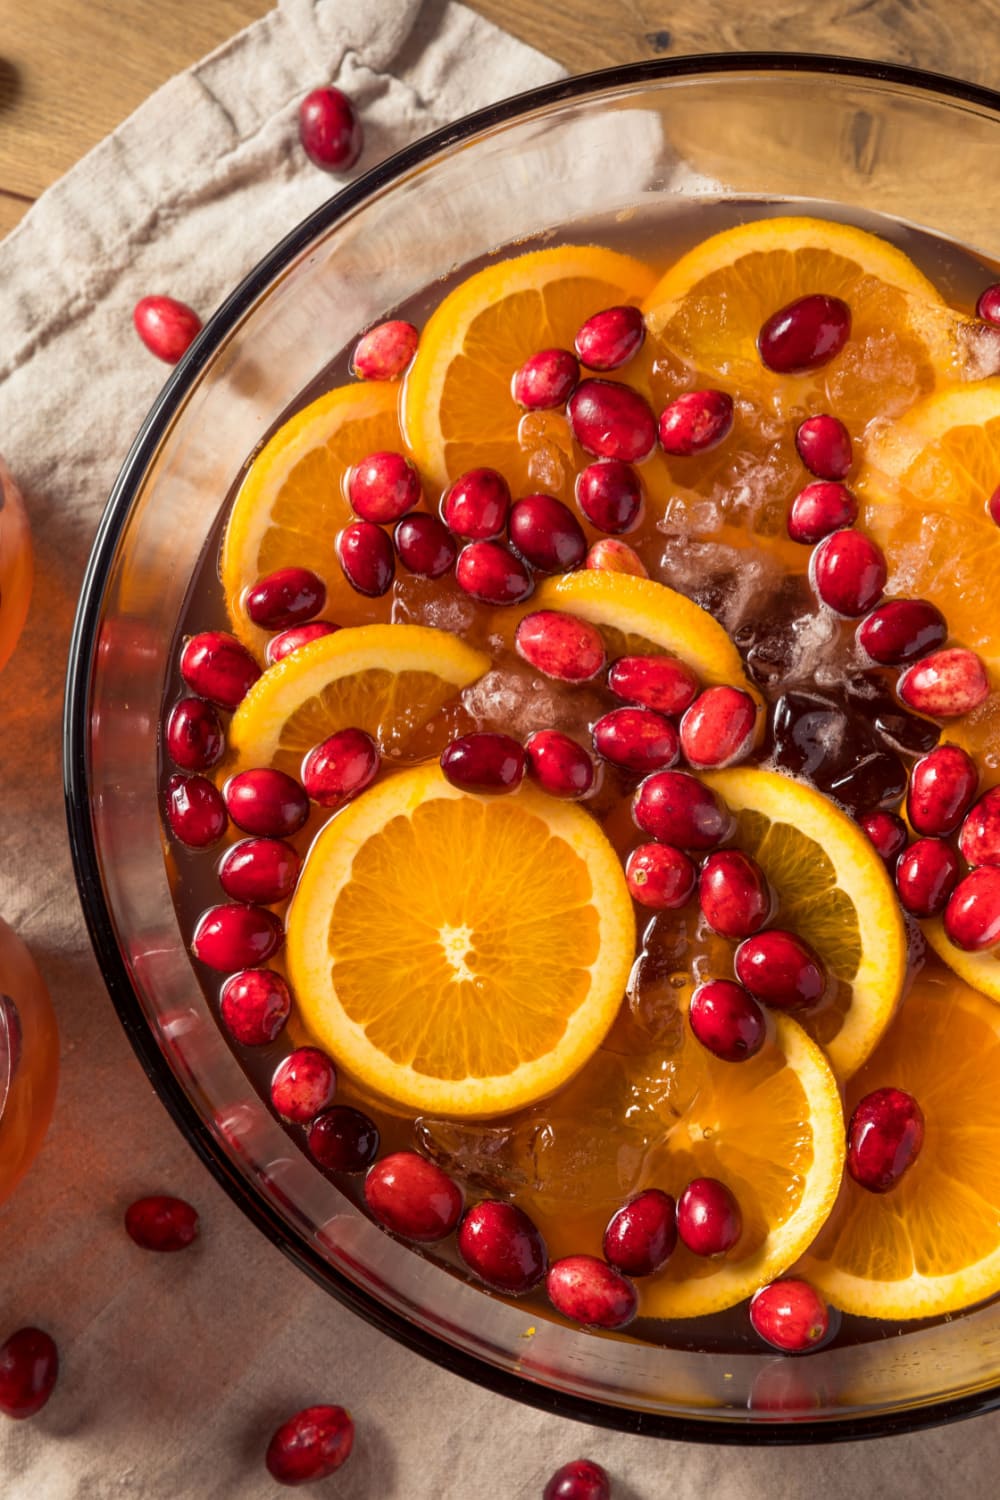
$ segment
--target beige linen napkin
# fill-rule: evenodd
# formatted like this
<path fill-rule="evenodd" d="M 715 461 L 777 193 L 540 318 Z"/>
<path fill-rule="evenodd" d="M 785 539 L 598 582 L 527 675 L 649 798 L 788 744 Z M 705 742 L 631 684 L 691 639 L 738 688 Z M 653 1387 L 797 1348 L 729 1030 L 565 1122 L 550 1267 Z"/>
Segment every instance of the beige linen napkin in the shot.
<path fill-rule="evenodd" d="M 0 783 L 2 790 L 0 909 L 31 943 L 53 991 L 63 1038 L 63 1073 L 56 1119 L 41 1159 L 0 1216 L 0 1335 L 27 1321 L 52 1330 L 64 1363 L 55 1398 L 34 1422 L 0 1424 L 0 1494 L 4 1500 L 252 1500 L 277 1493 L 261 1464 L 270 1429 L 299 1406 L 322 1399 L 349 1404 L 358 1420 L 355 1455 L 323 1492 L 344 1500 L 535 1500 L 554 1467 L 586 1452 L 609 1467 L 618 1500 L 676 1497 L 960 1495 L 972 1500 L 992 1492 L 1000 1451 L 1000 1418 L 944 1432 L 832 1450 L 739 1453 L 644 1440 L 578 1426 L 489 1394 L 392 1343 L 315 1287 L 257 1233 L 201 1167 L 153 1095 L 120 1029 L 88 947 L 70 870 L 60 791 L 60 716 L 66 647 L 80 579 L 95 526 L 118 466 L 165 373 L 132 335 L 130 309 L 141 294 L 168 291 L 208 313 L 266 249 L 337 187 L 305 160 L 296 142 L 296 102 L 311 87 L 334 80 L 360 104 L 368 142 L 359 170 L 427 131 L 493 99 L 561 76 L 559 67 L 448 0 L 283 0 L 276 11 L 164 88 L 44 197 L 0 248 L 0 446 L 24 488 L 36 536 L 38 578 L 27 633 L 0 683 Z M 179 1192 L 202 1212 L 203 1239 L 183 1256 L 154 1257 L 135 1249 L 120 1227 L 125 1204 L 144 1191 Z"/>

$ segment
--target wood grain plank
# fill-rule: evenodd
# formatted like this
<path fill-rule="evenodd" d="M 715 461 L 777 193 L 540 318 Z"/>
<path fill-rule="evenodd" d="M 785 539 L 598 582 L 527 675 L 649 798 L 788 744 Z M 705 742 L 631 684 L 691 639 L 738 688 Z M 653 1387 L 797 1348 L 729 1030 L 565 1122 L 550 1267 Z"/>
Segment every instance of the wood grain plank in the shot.
<path fill-rule="evenodd" d="M 162 83 L 272 8 L 273 0 L 0 0 L 0 189 L 35 197 L 127 116 Z"/>
<path fill-rule="evenodd" d="M 6 192 L 0 189 L 0 238 L 10 232 L 20 220 L 31 205 L 33 200 L 29 197 Z"/>
<path fill-rule="evenodd" d="M 995 87 L 1000 57 L 1000 0 L 827 0 L 770 0 L 764 5 L 747 4 L 745 0 L 702 0 L 696 5 L 664 7 L 661 0 L 517 0 L 467 0 L 472 7 L 527 42 L 550 54 L 572 71 L 585 71 L 650 56 L 735 51 L 806 51 L 861 56 L 924 67 Z"/>

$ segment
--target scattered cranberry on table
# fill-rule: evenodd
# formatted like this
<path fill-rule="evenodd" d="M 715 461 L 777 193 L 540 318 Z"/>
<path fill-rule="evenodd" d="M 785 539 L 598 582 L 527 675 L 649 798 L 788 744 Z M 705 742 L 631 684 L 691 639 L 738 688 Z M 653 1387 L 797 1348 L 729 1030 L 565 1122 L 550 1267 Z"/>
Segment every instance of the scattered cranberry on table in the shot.
<path fill-rule="evenodd" d="M 767 1034 L 767 1022 L 761 1007 L 743 986 L 727 979 L 711 979 L 699 985 L 693 992 L 688 1013 L 689 1025 L 697 1040 L 713 1055 L 726 1062 L 739 1063 L 756 1055 L 764 1044 Z"/>
<path fill-rule="evenodd" d="M 609 1264 L 625 1275 L 635 1277 L 653 1274 L 666 1264 L 676 1245 L 676 1205 L 673 1197 L 659 1189 L 651 1188 L 636 1195 L 613 1215 L 605 1230 L 602 1246 L 604 1255 Z"/>
<path fill-rule="evenodd" d="M 832 360 L 843 348 L 849 338 L 851 327 L 851 312 L 849 306 L 837 297 L 814 293 L 802 297 L 776 311 L 763 324 L 758 335 L 757 346 L 763 364 L 777 374 L 801 374 L 820 368 Z"/>
<path fill-rule="evenodd" d="M 464 790 L 482 795 L 514 792 L 523 780 L 527 762 L 525 749 L 511 736 L 498 733 L 480 732 L 460 737 L 452 741 L 441 754 L 440 763 L 445 776 L 452 784 Z"/>
<path fill-rule="evenodd" d="M 694 1254 L 705 1257 L 726 1255 L 738 1242 L 742 1233 L 743 1221 L 739 1203 L 729 1188 L 717 1179 L 705 1177 L 694 1179 L 688 1184 L 677 1203 L 677 1233 L 684 1245 Z"/>
<path fill-rule="evenodd" d="M 51 1397 L 59 1372 L 58 1348 L 49 1333 L 34 1327 L 24 1327 L 9 1335 L 0 1347 L 0 1413 L 15 1420 L 24 1420 L 37 1414 Z"/>
<path fill-rule="evenodd" d="M 299 133 L 302 146 L 310 160 L 320 169 L 331 172 L 347 172 L 355 165 L 363 149 L 363 129 L 354 105 L 344 93 L 335 87 L 313 89 L 299 105 Z"/>
<path fill-rule="evenodd" d="M 413 1151 L 398 1151 L 382 1158 L 371 1167 L 365 1180 L 364 1190 L 367 1206 L 377 1222 L 402 1237 L 420 1243 L 430 1243 L 445 1238 L 458 1224 L 463 1208 L 463 1195 L 459 1185 L 440 1168 Z"/>
<path fill-rule="evenodd" d="M 125 1228 L 131 1239 L 141 1248 L 156 1252 L 176 1252 L 189 1247 L 198 1236 L 198 1213 L 187 1201 L 168 1195 L 153 1195 L 136 1200 L 127 1209 L 124 1218 Z"/>
<path fill-rule="evenodd" d="M 362 335 L 353 353 L 351 365 L 352 371 L 359 379 L 371 381 L 394 381 L 402 377 L 416 353 L 419 337 L 417 328 L 411 323 L 400 320 L 389 320 L 375 326 Z"/>
<path fill-rule="evenodd" d="M 749 1310 L 750 1322 L 756 1333 L 771 1346 L 785 1353 L 805 1353 L 822 1343 L 830 1329 L 830 1314 L 826 1303 L 809 1283 L 799 1279 L 788 1278 L 776 1281 L 760 1289 L 751 1300 Z"/>
<path fill-rule="evenodd" d="M 308 1483 L 328 1477 L 341 1467 L 351 1455 L 355 1428 L 351 1415 L 344 1407 L 333 1405 L 315 1405 L 301 1410 L 284 1422 L 271 1437 L 266 1454 L 266 1466 L 273 1479 L 283 1485 L 292 1486 Z"/>
<path fill-rule="evenodd" d="M 291 1012 L 291 996 L 287 983 L 280 974 L 266 969 L 248 969 L 232 975 L 227 979 L 220 994 L 220 1015 L 226 1029 L 235 1041 L 244 1046 L 264 1046 L 275 1040 L 285 1025 Z"/>
<path fill-rule="evenodd" d="M 271 1080 L 270 1096 L 273 1107 L 282 1118 L 295 1123 L 309 1123 L 329 1107 L 333 1100 L 337 1085 L 337 1073 L 333 1061 L 319 1048 L 304 1046 L 295 1049 L 280 1062 Z"/>
<path fill-rule="evenodd" d="M 561 1466 L 550 1478 L 544 1489 L 542 1500 L 611 1500 L 612 1491 L 609 1477 L 603 1467 L 591 1460 L 578 1459 Z"/>
<path fill-rule="evenodd" d="M 169 296 L 152 295 L 141 298 L 133 309 L 133 322 L 139 337 L 150 352 L 163 361 L 172 365 L 180 360 L 203 327 L 202 321 L 196 312 L 186 304 Z"/>
<path fill-rule="evenodd" d="M 604 372 L 618 368 L 633 358 L 643 344 L 645 337 L 645 325 L 641 311 L 633 306 L 616 306 L 598 312 L 584 322 L 578 331 L 575 340 L 575 349 L 581 363 L 590 369 Z"/>
<path fill-rule="evenodd" d="M 487 1200 L 478 1204 L 465 1215 L 458 1232 L 457 1247 L 462 1259 L 483 1283 L 495 1290 L 510 1295 L 525 1294 L 543 1278 L 548 1266 L 548 1258 L 543 1238 L 532 1220 L 524 1211 L 512 1204 L 494 1200 Z"/>
<path fill-rule="evenodd" d="M 546 1290 L 553 1307 L 565 1317 L 583 1327 L 615 1329 L 624 1327 L 634 1319 L 637 1309 L 637 1295 L 632 1282 L 604 1261 L 590 1255 L 578 1254 L 559 1259 L 550 1267 L 546 1280 Z"/>
<path fill-rule="evenodd" d="M 918 1102 L 908 1093 L 898 1088 L 885 1087 L 868 1094 L 857 1105 L 852 1113 L 847 1130 L 847 1170 L 854 1181 L 872 1193 L 884 1194 L 892 1190 L 917 1160 L 924 1141 L 924 1118 Z"/>

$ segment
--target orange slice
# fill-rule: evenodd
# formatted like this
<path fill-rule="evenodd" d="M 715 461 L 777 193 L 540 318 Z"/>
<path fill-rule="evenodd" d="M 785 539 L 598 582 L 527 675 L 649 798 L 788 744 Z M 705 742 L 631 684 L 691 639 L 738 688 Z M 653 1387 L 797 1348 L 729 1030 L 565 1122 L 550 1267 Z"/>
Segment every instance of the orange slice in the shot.
<path fill-rule="evenodd" d="M 265 670 L 235 711 L 229 728 L 229 753 L 222 774 L 259 766 L 274 766 L 298 777 L 303 756 L 335 731 L 352 726 L 373 734 L 385 755 L 398 756 L 441 707 L 488 669 L 490 658 L 446 632 L 418 625 L 386 624 L 348 628 L 313 641 Z"/>
<path fill-rule="evenodd" d="M 401 447 L 397 416 L 398 384 L 369 382 L 334 389 L 297 413 L 274 434 L 251 463 L 232 508 L 223 540 L 220 569 L 227 610 L 234 632 L 261 658 L 269 635 L 249 621 L 242 602 L 245 591 L 261 577 L 279 568 L 295 565 L 309 567 L 324 580 L 329 594 L 325 615 L 337 623 L 363 623 L 366 618 L 377 619 L 385 610 L 380 600 L 366 600 L 347 586 L 335 554 L 336 533 L 353 518 L 342 487 L 345 470 L 371 452 Z"/>
<path fill-rule="evenodd" d="M 937 393 L 919 404 L 900 421 L 879 429 L 865 449 L 866 465 L 858 484 L 864 500 L 863 524 L 884 549 L 889 565 L 889 592 L 928 597 L 942 609 L 956 638 L 1000 667 L 1000 642 L 995 619 L 995 602 L 1000 590 L 1000 529 L 989 514 L 988 501 L 1000 484 L 1000 378 Z"/>
<path fill-rule="evenodd" d="M 566 245 L 547 248 L 496 262 L 467 278 L 440 303 L 423 329 L 417 354 L 404 382 L 403 430 L 420 469 L 439 490 L 467 469 L 486 465 L 502 471 L 516 495 L 539 489 L 566 495 L 576 464 L 566 422 L 562 412 L 522 413 L 510 394 L 511 378 L 528 356 L 547 347 L 572 348 L 577 328 L 594 313 L 615 304 L 638 304 L 653 286 L 654 273 L 632 257 L 599 247 Z"/>
<path fill-rule="evenodd" d="M 536 1115 L 533 1134 L 515 1131 L 524 1143 L 515 1164 L 529 1184 L 517 1192 L 517 1201 L 539 1224 L 552 1257 L 581 1252 L 600 1255 L 603 1232 L 610 1217 L 631 1193 L 654 1186 L 678 1196 L 694 1176 L 713 1176 L 727 1184 L 740 1204 L 744 1225 L 742 1238 L 727 1256 L 704 1260 L 679 1245 L 663 1271 L 637 1281 L 640 1316 L 675 1319 L 698 1316 L 733 1306 L 792 1265 L 818 1233 L 837 1197 L 843 1165 L 844 1126 L 837 1084 L 822 1053 L 793 1019 L 775 1015 L 769 1038 L 757 1056 L 737 1065 L 720 1062 L 696 1041 L 684 1022 L 689 995 L 678 989 L 677 1046 L 641 1056 L 621 1057 L 602 1049 L 582 1073 Z M 431 1142 L 449 1139 L 446 1127 L 430 1125 Z"/>
<path fill-rule="evenodd" d="M 802 1263 L 802 1270 L 837 1306 L 850 1313 L 895 1321 L 954 1312 L 1000 1292 L 1000 1156 L 994 1146 L 1000 1135 L 1000 1010 L 957 978 L 936 966 L 920 975 L 880 1047 L 848 1087 L 845 1109 L 848 1116 L 862 1096 L 888 1085 L 912 1093 L 926 1117 L 923 1151 L 903 1179 L 887 1195 L 874 1195 L 845 1177 L 842 1197 L 830 1222 Z"/>
<path fill-rule="evenodd" d="M 503 799 L 478 798 L 454 788 L 435 765 L 398 773 L 377 784 L 328 823 L 311 849 L 287 917 L 287 963 L 302 1020 L 309 1031 L 360 1084 L 415 1110 L 484 1117 L 517 1109 L 561 1087 L 600 1045 L 619 1008 L 634 953 L 634 919 L 620 861 L 595 821 L 578 807 L 548 798 L 530 785 Z"/>
<path fill-rule="evenodd" d="M 901 993 L 906 971 L 906 935 L 894 889 L 883 863 L 858 825 L 816 789 L 776 772 L 754 769 L 734 769 L 703 776 L 737 817 L 736 844 L 760 862 L 779 900 L 779 924 L 797 933 L 817 951 L 835 988 L 829 1002 L 814 1014 L 804 1013 L 797 1018 L 823 1047 L 838 1078 L 849 1078 L 873 1051 L 890 1022 Z"/>
<path fill-rule="evenodd" d="M 949 315 L 937 290 L 899 248 L 851 225 L 805 217 L 760 218 L 712 236 L 681 257 L 660 280 L 645 302 L 649 330 L 665 348 L 667 363 L 700 376 L 708 376 L 737 395 L 787 414 L 803 409 L 833 411 L 858 435 L 875 414 L 897 416 L 947 375 L 956 356 Z M 839 355 L 819 371 L 801 376 L 775 375 L 764 367 L 755 348 L 758 331 L 770 315 L 802 296 L 819 292 L 843 298 L 852 310 L 852 335 Z"/>

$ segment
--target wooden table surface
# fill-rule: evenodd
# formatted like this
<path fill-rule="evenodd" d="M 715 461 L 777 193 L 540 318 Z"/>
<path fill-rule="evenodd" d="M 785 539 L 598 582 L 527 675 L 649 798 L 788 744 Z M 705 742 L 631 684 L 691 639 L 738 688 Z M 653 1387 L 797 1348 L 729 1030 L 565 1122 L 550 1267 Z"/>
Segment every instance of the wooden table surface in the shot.
<path fill-rule="evenodd" d="M 157 86 L 271 8 L 273 0 L 0 0 L 0 237 L 10 230 L 38 195 L 147 97 Z M 769 0 L 760 8 L 740 0 L 705 0 L 683 7 L 665 7 L 660 0 L 469 0 L 473 7 L 577 72 L 653 55 L 764 49 L 836 52 L 915 64 L 995 86 L 1000 70 L 1000 0 Z"/>

